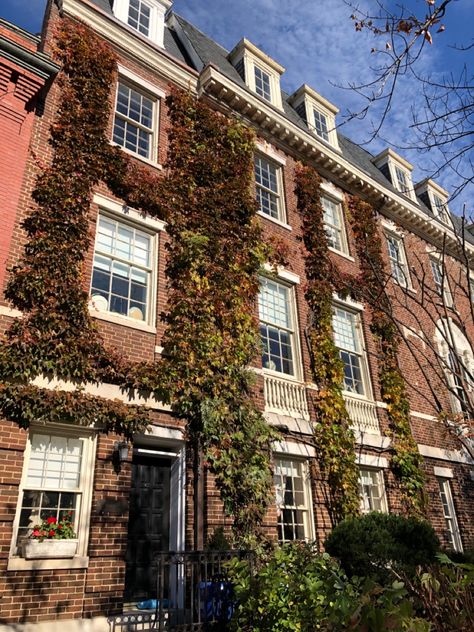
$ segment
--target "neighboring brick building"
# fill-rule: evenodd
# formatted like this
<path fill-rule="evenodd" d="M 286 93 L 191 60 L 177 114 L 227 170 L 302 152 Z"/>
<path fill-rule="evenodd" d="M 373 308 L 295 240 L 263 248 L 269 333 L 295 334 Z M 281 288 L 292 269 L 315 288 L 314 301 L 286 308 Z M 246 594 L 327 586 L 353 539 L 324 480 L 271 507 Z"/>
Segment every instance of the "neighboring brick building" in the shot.
<path fill-rule="evenodd" d="M 114 8 L 108 0 L 64 0 L 49 3 L 42 41 L 47 54 L 55 27 L 64 16 L 84 21 L 112 46 L 119 59 L 116 111 L 110 123 L 110 139 L 158 174 L 167 156 L 169 120 L 164 98 L 172 85 L 191 90 L 225 113 L 237 112 L 258 136 L 255 164 L 256 190 L 265 237 L 277 236 L 290 252 L 288 267 L 263 278 L 259 305 L 264 347 L 263 359 L 256 362 L 256 395 L 268 422 L 285 431 L 274 454 L 277 506 L 269 510 L 264 528 L 276 538 L 323 541 L 331 525 L 314 464 L 318 457 L 310 443 L 312 420 L 310 359 L 304 335 L 309 315 L 304 298 L 305 270 L 301 247 L 302 230 L 294 190 L 294 174 L 298 160 L 314 166 L 323 178 L 325 217 L 333 258 L 343 272 L 357 274 L 359 269 L 353 236 L 342 205 L 347 194 L 357 194 L 378 208 L 386 262 L 395 280 L 389 289 L 407 341 L 414 340 L 430 357 L 430 341 L 436 337 L 436 323 L 419 300 L 418 280 L 430 274 L 427 286 L 445 293 L 444 275 L 461 281 L 451 288 L 454 309 L 446 314 L 466 371 L 473 368 L 470 290 L 459 257 L 458 220 L 447 213 L 447 193 L 431 180 L 413 186 L 410 164 L 389 149 L 375 158 L 333 129 L 337 109 L 306 84 L 289 97 L 279 87 L 283 67 L 244 39 L 229 53 L 172 11 L 170 0 L 116 0 Z M 190 549 L 205 542 L 218 526 L 230 527 L 211 477 L 204 471 L 201 529 L 195 534 L 192 469 L 187 456 L 183 424 L 161 402 L 146 400 L 156 416 L 150 433 L 135 437 L 133 450 L 117 472 L 112 458 L 120 438 L 98 433 L 91 428 L 39 424 L 25 431 L 8 421 L 2 421 L 0 475 L 2 532 L 0 550 L 0 623 L 30 622 L 102 616 L 120 612 L 124 603 L 152 596 L 147 569 L 154 551 Z M 97 240 L 86 258 L 86 276 L 91 295 L 91 311 L 106 342 L 134 362 L 160 357 L 163 325 L 158 316 L 165 308 L 165 224 L 127 208 L 102 183 L 94 193 L 89 220 Z M 455 366 L 446 386 L 438 373 L 431 379 L 404 344 L 399 355 L 409 388 L 413 434 L 423 456 L 429 499 L 429 517 L 445 545 L 460 550 L 474 546 L 474 464 L 459 440 L 448 434 L 437 416 L 441 406 L 432 398 L 434 382 L 442 408 L 459 410 L 467 380 L 456 381 Z M 0 36 L 9 31 L 17 51 L 29 52 L 28 65 L 11 62 L 0 97 L 0 125 L 23 126 L 14 159 L 4 160 L 11 173 L 0 171 L 0 195 L 8 182 L 8 212 L 2 214 L 0 283 L 8 266 L 17 261 L 25 237 L 20 225 L 31 207 L 31 192 L 38 169 L 50 159 L 49 128 L 57 112 L 59 87 L 53 82 L 40 117 L 25 107 L 55 69 L 44 53 L 36 53 L 37 40 L 0 22 Z M 376 348 L 369 329 L 370 310 L 357 302 L 335 298 L 334 335 L 345 365 L 345 401 L 356 431 L 361 478 L 361 502 L 364 510 L 398 511 L 400 494 L 389 467 L 391 453 L 385 404 L 381 403 Z M 37 515 L 72 510 L 79 538 L 76 556 L 65 559 L 23 559 L 20 542 Z M 116 385 L 105 384 L 90 392 L 129 401 Z M 0 331 L 6 330 L 13 316 L 7 302 L 0 297 Z M 23 109 L 4 119 L 18 92 Z M 136 276 L 133 298 L 130 277 L 119 272 L 125 267 Z M 471 259 L 474 243 L 469 234 L 464 250 Z M 133 503 L 145 498 L 146 516 Z M 135 527 L 141 519 L 152 526 L 139 532 Z M 436 263 L 442 261 L 441 280 L 436 276 Z M 34 118 L 31 148 L 27 151 Z"/>
<path fill-rule="evenodd" d="M 40 38 L 0 19 L 0 137 L 2 141 L 2 149 L 0 157 L 0 203 L 2 223 L 2 229 L 0 233 L 0 288 L 4 284 L 6 264 L 15 223 L 17 207 L 19 202 L 25 163 L 27 158 L 35 115 L 38 115 L 42 105 L 43 89 L 58 70 L 49 57 L 38 51 Z"/>

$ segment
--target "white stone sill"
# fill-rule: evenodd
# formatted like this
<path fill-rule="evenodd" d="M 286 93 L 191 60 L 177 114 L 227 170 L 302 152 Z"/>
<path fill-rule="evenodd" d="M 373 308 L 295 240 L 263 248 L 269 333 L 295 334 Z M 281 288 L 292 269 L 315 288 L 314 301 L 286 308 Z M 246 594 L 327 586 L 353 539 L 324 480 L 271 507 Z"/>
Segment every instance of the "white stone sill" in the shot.
<path fill-rule="evenodd" d="M 72 558 L 53 558 L 28 560 L 18 557 L 9 557 L 8 562 L 7 571 L 45 570 L 68 569 L 84 569 L 89 567 L 89 556 L 76 556 Z"/>
<path fill-rule="evenodd" d="M 287 223 L 272 217 L 258 210 L 257 215 L 275 224 L 289 231 L 293 231 L 291 225 L 287 224 Z"/>
<path fill-rule="evenodd" d="M 156 335 L 156 327 L 144 322 L 109 312 L 102 312 L 89 305 L 89 312 L 92 317 L 111 323 L 124 326 Z"/>

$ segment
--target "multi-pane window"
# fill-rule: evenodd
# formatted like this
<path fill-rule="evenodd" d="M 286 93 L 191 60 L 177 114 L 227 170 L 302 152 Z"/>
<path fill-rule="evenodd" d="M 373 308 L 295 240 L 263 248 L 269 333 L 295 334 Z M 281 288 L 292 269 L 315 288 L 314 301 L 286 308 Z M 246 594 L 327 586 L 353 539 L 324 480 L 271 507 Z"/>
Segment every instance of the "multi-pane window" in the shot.
<path fill-rule="evenodd" d="M 341 252 L 347 252 L 347 248 L 344 231 L 341 204 L 334 201 L 326 197 L 322 197 L 322 204 L 324 212 L 324 223 L 329 246 Z"/>
<path fill-rule="evenodd" d="M 437 218 L 444 222 L 447 222 L 447 218 L 448 216 L 447 212 L 446 203 L 437 195 L 433 193 L 434 206 L 433 211 Z"/>
<path fill-rule="evenodd" d="M 430 259 L 431 266 L 436 292 L 439 296 L 443 298 L 445 305 L 449 307 L 452 305 L 452 299 L 449 287 L 449 283 L 446 274 L 443 274 L 443 264 L 441 261 Z"/>
<path fill-rule="evenodd" d="M 359 480 L 361 503 L 361 512 L 366 513 L 374 511 L 379 512 L 387 512 L 387 507 L 385 490 L 383 474 L 382 470 L 371 469 L 361 467 L 359 471 Z"/>
<path fill-rule="evenodd" d="M 462 412 L 468 414 L 470 411 L 469 398 L 466 392 L 465 386 L 469 384 L 469 376 L 467 371 L 461 360 L 457 356 L 454 350 L 450 349 L 447 356 L 448 374 L 448 379 L 452 389 L 453 399 L 453 404 L 456 412 Z"/>
<path fill-rule="evenodd" d="M 446 527 L 446 535 L 450 544 L 455 551 L 462 551 L 463 550 L 461 537 L 458 524 L 451 490 L 450 481 L 448 478 L 438 477 L 439 489 Z"/>
<path fill-rule="evenodd" d="M 271 88 L 271 82 L 270 75 L 263 70 L 258 66 L 254 64 L 255 84 L 255 89 L 257 94 L 265 99 L 270 102 L 272 101 Z"/>
<path fill-rule="evenodd" d="M 261 212 L 275 219 L 284 221 L 283 202 L 281 192 L 281 168 L 274 163 L 262 157 L 257 155 L 254 162 L 256 186 L 256 196 Z"/>
<path fill-rule="evenodd" d="M 70 519 L 77 533 L 82 493 L 81 484 L 81 472 L 84 452 L 83 439 L 47 434 L 34 433 L 31 437 L 31 447 L 22 497 L 17 539 L 17 546 L 28 536 L 32 527 L 52 516 L 59 521 L 63 519 Z"/>
<path fill-rule="evenodd" d="M 317 135 L 329 143 L 329 134 L 327 118 L 324 114 L 319 111 L 320 110 L 313 109 L 315 131 Z"/>
<path fill-rule="evenodd" d="M 123 315 L 139 320 L 147 320 L 149 311 L 149 300 L 152 269 L 152 236 L 132 226 L 105 216 L 99 216 L 96 242 L 94 256 L 91 292 L 92 299 L 97 308 Z"/>
<path fill-rule="evenodd" d="M 410 195 L 410 189 L 406 172 L 402 169 L 396 165 L 395 166 L 396 183 L 396 188 L 401 192 L 406 195 Z"/>
<path fill-rule="evenodd" d="M 151 11 L 152 11 L 151 7 L 146 3 L 141 0 L 129 0 L 128 15 L 128 24 L 133 28 L 146 36 L 149 36 L 150 30 Z"/>
<path fill-rule="evenodd" d="M 392 235 L 387 235 L 387 242 L 388 252 L 391 268 L 392 276 L 402 287 L 407 287 L 408 283 L 408 274 L 404 251 L 403 243 L 401 239 Z"/>
<path fill-rule="evenodd" d="M 344 365 L 344 390 L 353 393 L 361 395 L 365 395 L 364 378 L 364 370 L 363 363 L 365 362 L 360 337 L 360 329 L 359 316 L 354 312 L 345 309 L 339 306 L 335 306 L 333 310 L 333 322 L 334 342 L 339 349 L 340 357 Z"/>
<path fill-rule="evenodd" d="M 153 159 L 153 135 L 154 109 L 156 102 L 128 85 L 120 82 L 118 86 L 113 133 L 113 141 L 134 153 L 149 159 Z"/>
<path fill-rule="evenodd" d="M 285 458 L 276 458 L 274 478 L 276 501 L 278 513 L 278 538 L 280 542 L 310 539 L 312 534 L 310 513 L 311 495 L 306 462 Z"/>
<path fill-rule="evenodd" d="M 291 288 L 269 279 L 263 278 L 261 282 L 259 298 L 259 307 L 260 329 L 263 348 L 262 363 L 263 367 L 271 370 L 290 375 L 295 375 L 294 358 L 294 329 L 291 305 Z"/>

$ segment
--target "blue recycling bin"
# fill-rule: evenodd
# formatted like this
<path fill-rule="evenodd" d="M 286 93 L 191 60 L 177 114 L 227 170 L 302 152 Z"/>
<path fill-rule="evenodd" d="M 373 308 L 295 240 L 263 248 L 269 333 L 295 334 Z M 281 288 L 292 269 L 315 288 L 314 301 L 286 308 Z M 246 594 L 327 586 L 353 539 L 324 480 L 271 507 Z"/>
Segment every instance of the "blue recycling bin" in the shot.
<path fill-rule="evenodd" d="M 203 623 L 224 622 L 228 622 L 232 617 L 235 605 L 232 583 L 222 577 L 217 577 L 208 582 L 203 581 L 198 583 L 200 615 Z"/>

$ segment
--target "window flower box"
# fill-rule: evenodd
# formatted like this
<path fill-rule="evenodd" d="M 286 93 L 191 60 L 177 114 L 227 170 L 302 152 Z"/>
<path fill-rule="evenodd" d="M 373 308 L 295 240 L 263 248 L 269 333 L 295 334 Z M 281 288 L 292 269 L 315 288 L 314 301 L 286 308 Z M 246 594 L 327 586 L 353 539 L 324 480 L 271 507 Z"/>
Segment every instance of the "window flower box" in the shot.
<path fill-rule="evenodd" d="M 78 544 L 78 539 L 46 539 L 42 541 L 35 539 L 29 539 L 23 543 L 23 558 L 28 559 L 55 558 L 71 558 L 75 556 Z"/>

